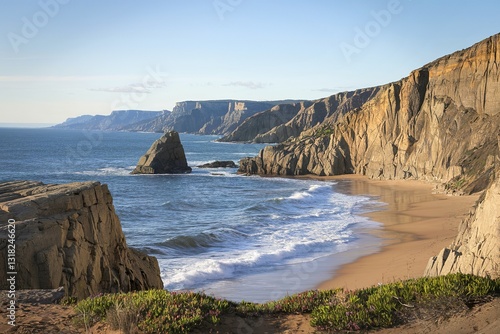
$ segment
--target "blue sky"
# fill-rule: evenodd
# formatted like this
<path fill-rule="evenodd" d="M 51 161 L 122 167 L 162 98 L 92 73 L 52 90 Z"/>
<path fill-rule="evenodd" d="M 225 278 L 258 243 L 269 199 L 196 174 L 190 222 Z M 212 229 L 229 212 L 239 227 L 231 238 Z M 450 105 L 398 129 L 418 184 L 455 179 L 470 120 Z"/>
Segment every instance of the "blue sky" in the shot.
<path fill-rule="evenodd" d="M 146 1 L 108 0 L 38 0 L 34 1 L 0 0 L 0 123 L 58 123 L 80 114 L 108 114 L 115 109 L 171 110 L 177 101 L 228 98 L 262 100 L 287 99 L 317 99 L 337 92 L 397 81 L 415 69 L 439 57 L 471 45 L 500 31 L 500 2 L 496 0 L 475 1 L 395 0 L 336 1 L 332 0 L 150 0 Z"/>

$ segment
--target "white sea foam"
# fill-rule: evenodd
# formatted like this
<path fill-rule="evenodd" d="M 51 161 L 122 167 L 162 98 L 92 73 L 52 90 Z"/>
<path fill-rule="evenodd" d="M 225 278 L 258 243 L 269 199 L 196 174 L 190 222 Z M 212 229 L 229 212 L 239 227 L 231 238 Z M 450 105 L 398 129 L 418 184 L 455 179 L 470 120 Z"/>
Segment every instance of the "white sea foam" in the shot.
<path fill-rule="evenodd" d="M 128 167 L 108 167 L 100 168 L 96 170 L 92 170 L 77 172 L 74 173 L 78 175 L 95 176 L 124 176 L 128 175 L 132 172 L 135 167 L 136 166 L 130 166 Z"/>

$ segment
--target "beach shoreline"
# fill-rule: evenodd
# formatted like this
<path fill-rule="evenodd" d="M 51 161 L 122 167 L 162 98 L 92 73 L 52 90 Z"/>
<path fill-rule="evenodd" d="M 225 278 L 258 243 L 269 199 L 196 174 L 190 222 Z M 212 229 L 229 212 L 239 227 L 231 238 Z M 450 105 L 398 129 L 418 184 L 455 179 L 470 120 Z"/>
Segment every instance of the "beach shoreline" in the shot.
<path fill-rule="evenodd" d="M 306 177 L 312 179 L 330 181 L 338 181 L 337 191 L 353 195 L 367 195 L 387 204 L 363 215 L 381 224 L 381 229 L 359 231 L 363 233 L 369 233 L 382 239 L 382 245 L 379 250 L 368 255 L 356 256 L 357 249 L 346 253 L 332 255 L 332 257 L 349 257 L 353 260 L 332 270 L 331 277 L 316 287 L 321 290 L 338 288 L 355 289 L 373 286 L 411 278 L 422 277 L 428 261 L 432 256 L 436 256 L 442 248 L 448 247 L 456 237 L 459 224 L 467 215 L 480 195 L 458 196 L 433 193 L 434 184 L 423 181 L 413 180 L 376 180 L 357 175 L 343 175 L 330 177 Z"/>

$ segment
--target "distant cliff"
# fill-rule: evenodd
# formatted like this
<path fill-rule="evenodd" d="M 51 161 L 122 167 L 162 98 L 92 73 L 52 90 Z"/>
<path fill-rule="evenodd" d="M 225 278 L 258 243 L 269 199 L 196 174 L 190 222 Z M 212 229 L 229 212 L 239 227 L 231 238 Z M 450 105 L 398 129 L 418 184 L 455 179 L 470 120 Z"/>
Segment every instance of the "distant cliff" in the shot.
<path fill-rule="evenodd" d="M 441 58 L 418 69 L 402 80 L 374 88 L 348 93 L 343 93 L 318 101 L 303 110 L 301 118 L 309 121 L 293 121 L 306 129 L 298 135 L 281 144 L 264 148 L 257 157 L 244 159 L 240 162 L 240 172 L 251 174 L 295 175 L 307 174 L 332 175 L 351 173 L 366 175 L 373 178 L 394 179 L 419 179 L 443 182 L 448 191 L 461 191 L 468 193 L 484 190 L 493 178 L 493 161 L 498 148 L 497 134 L 500 130 L 500 53 L 499 49 L 500 35 L 495 35 L 469 48 Z M 291 129 L 291 119 L 284 126 Z"/>
<path fill-rule="evenodd" d="M 15 270 L 8 271 L 16 271 L 16 289 L 52 289 L 64 286 L 66 294 L 80 299 L 101 293 L 140 290 L 163 287 L 157 259 L 127 247 L 120 221 L 115 212 L 111 195 L 106 185 L 95 182 L 74 183 L 59 185 L 48 185 L 32 181 L 0 182 L 0 264 L 3 268 L 0 272 L 0 289 L 7 289 L 7 257 L 9 245 L 7 230 L 15 235 Z M 8 228 L 8 221 L 16 222 Z"/>
<path fill-rule="evenodd" d="M 261 102 L 257 101 L 233 100 L 214 100 L 212 101 L 190 101 L 178 102 L 171 113 L 162 115 L 157 118 L 129 126 L 127 130 L 134 131 L 163 132 L 175 130 L 174 131 L 201 134 L 215 134 L 224 135 L 230 133 L 247 118 L 259 112 L 270 109 L 276 105 L 282 103 L 292 103 L 296 101 L 265 101 Z"/>
<path fill-rule="evenodd" d="M 60 128 L 86 130 L 121 131 L 134 124 L 153 119 L 158 117 L 164 113 L 160 111 L 123 110 L 117 110 L 106 116 L 104 115 L 97 115 L 93 116 L 89 115 L 85 115 L 68 119 L 63 123 L 53 126 L 56 128 Z"/>
<path fill-rule="evenodd" d="M 295 103 L 295 100 L 269 101 L 223 100 L 214 100 L 210 101 L 190 101 L 178 102 L 172 112 L 164 110 L 160 112 L 132 110 L 114 111 L 109 116 L 98 115 L 94 116 L 86 115 L 68 119 L 54 128 L 61 128 L 89 130 L 120 131 L 163 132 L 174 130 L 180 132 L 203 134 L 227 135 L 237 128 L 244 120 L 260 112 L 270 109 L 279 104 Z"/>
<path fill-rule="evenodd" d="M 269 110 L 257 114 L 247 119 L 234 131 L 230 134 L 222 138 L 221 141 L 241 141 L 263 143 L 279 143 L 298 136 L 304 131 L 326 122 L 336 122 L 339 117 L 347 112 L 360 107 L 375 96 L 380 87 L 373 88 L 362 89 L 351 92 L 340 93 L 326 98 L 314 101 L 307 101 L 299 103 L 279 105 Z"/>

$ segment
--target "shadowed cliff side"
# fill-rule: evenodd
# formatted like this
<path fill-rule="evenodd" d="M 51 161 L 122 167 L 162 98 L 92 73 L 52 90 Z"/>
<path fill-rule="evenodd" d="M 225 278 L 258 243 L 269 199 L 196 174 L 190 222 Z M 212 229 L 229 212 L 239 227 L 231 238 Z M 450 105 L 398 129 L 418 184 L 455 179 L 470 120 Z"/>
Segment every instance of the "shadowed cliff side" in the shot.
<path fill-rule="evenodd" d="M 376 88 L 375 95 L 367 99 L 358 107 L 338 113 L 299 135 L 281 144 L 264 148 L 257 157 L 243 159 L 240 163 L 240 172 L 250 174 L 293 175 L 313 174 L 318 175 L 334 175 L 352 173 L 366 175 L 372 178 L 395 179 L 410 178 L 443 182 L 448 191 L 471 193 L 485 189 L 492 179 L 494 157 L 498 149 L 497 134 L 500 130 L 500 72 L 498 65 L 500 58 L 500 35 L 495 35 L 469 48 L 441 58 L 411 73 L 407 78 Z M 326 101 L 328 108 L 333 109 L 335 99 Z"/>
<path fill-rule="evenodd" d="M 127 247 L 120 221 L 115 212 L 111 195 L 106 185 L 102 185 L 98 182 L 88 182 L 57 185 L 46 185 L 40 182 L 28 181 L 0 182 L 0 231 L 6 232 L 9 220 L 15 221 L 15 270 L 9 271 L 16 271 L 16 289 L 53 289 L 63 286 L 67 295 L 80 299 L 101 293 L 112 292 L 124 292 L 163 287 L 157 259 Z M 7 268 L 8 241 L 6 233 L 1 233 L 0 242 L 0 266 Z M 3 269 L 0 273 L 0 289 L 7 289 L 7 272 Z"/>
<path fill-rule="evenodd" d="M 426 276 L 445 275 L 451 273 L 470 273 L 481 276 L 489 276 L 493 278 L 500 278 L 500 154 L 496 158 L 495 180 L 479 200 L 475 208 L 471 211 L 470 216 L 463 221 L 459 227 L 458 235 L 450 246 L 441 250 L 439 254 L 429 260 L 425 273 Z M 500 142 L 500 135 L 497 140 Z"/>

